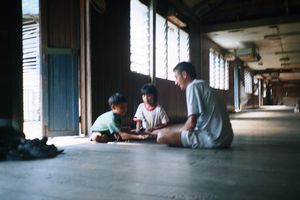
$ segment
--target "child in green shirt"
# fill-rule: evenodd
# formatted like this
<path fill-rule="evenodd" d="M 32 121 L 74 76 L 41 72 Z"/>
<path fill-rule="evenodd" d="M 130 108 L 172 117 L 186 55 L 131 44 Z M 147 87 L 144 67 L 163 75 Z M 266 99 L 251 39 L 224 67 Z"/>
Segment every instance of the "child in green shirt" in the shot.
<path fill-rule="evenodd" d="M 106 112 L 102 114 L 98 117 L 94 123 L 91 128 L 91 132 L 92 132 L 90 139 L 91 141 L 105 143 L 111 141 L 128 140 L 132 139 L 136 139 L 141 140 L 146 139 L 150 136 L 146 135 L 143 135 L 131 134 L 130 130 L 125 130 L 122 126 L 122 116 L 124 116 L 127 112 L 127 101 L 125 97 L 121 94 L 119 93 L 114 93 L 108 100 L 109 106 L 111 107 L 111 111 Z"/>

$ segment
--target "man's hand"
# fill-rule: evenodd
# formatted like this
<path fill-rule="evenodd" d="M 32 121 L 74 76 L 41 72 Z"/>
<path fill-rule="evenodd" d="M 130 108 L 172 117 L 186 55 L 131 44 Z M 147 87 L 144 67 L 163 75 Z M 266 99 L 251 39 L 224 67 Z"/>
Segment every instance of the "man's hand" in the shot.
<path fill-rule="evenodd" d="M 191 115 L 191 117 L 190 115 L 182 128 L 182 132 L 184 130 L 192 130 L 195 126 L 197 122 L 197 116 L 195 115 Z"/>

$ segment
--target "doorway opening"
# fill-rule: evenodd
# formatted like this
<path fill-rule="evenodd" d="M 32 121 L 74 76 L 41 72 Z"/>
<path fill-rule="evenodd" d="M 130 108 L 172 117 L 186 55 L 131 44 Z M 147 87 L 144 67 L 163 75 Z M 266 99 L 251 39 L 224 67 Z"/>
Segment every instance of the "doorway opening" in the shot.
<path fill-rule="evenodd" d="M 23 126 L 23 130 L 27 139 L 40 138 L 42 137 L 42 115 L 41 90 L 40 49 L 40 25 L 39 21 L 40 17 L 39 8 L 39 0 L 22 0 L 22 9 L 23 23 L 22 27 L 23 53 L 23 120 L 24 118 Z"/>

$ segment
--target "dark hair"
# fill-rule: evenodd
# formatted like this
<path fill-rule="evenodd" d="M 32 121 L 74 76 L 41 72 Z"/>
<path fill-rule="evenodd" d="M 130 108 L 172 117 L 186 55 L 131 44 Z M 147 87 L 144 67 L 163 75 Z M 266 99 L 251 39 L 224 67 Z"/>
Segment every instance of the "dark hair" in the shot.
<path fill-rule="evenodd" d="M 181 62 L 179 63 L 174 67 L 173 72 L 178 71 L 180 74 L 182 71 L 186 71 L 189 76 L 193 79 L 197 78 L 196 77 L 196 72 L 195 68 L 193 64 L 189 62 Z"/>
<path fill-rule="evenodd" d="M 153 84 L 149 83 L 148 84 L 144 84 L 141 89 L 141 91 L 140 91 L 142 95 L 145 94 L 152 94 L 153 96 L 154 103 L 157 103 L 158 95 L 157 89 L 156 88 Z"/>
<path fill-rule="evenodd" d="M 109 106 L 111 107 L 112 105 L 116 105 L 122 103 L 126 103 L 127 101 L 127 99 L 120 93 L 117 92 L 115 93 L 111 96 L 109 97 L 108 102 Z"/>

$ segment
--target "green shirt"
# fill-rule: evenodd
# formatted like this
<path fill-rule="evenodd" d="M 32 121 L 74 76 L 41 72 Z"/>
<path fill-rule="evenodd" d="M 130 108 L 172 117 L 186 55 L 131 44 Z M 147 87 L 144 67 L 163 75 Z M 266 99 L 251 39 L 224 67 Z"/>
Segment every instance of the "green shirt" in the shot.
<path fill-rule="evenodd" d="M 91 128 L 91 132 L 97 132 L 114 134 L 115 133 L 120 132 L 122 126 L 121 123 L 121 117 L 116 114 L 112 111 L 107 111 L 109 112 L 104 113 L 98 117 L 94 123 Z"/>

